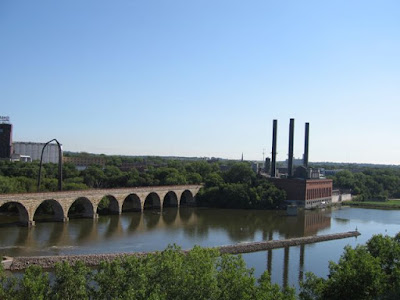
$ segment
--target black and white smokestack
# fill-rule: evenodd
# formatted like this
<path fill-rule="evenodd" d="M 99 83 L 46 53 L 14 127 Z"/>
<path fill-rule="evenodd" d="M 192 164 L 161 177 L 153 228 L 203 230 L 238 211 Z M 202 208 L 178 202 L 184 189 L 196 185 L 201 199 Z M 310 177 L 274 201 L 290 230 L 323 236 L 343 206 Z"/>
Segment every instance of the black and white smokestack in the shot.
<path fill-rule="evenodd" d="M 277 138 L 277 120 L 273 120 L 273 131 L 272 150 L 272 156 L 271 173 L 271 177 L 276 177 L 276 156 Z"/>
<path fill-rule="evenodd" d="M 294 119 L 290 119 L 289 134 L 289 146 L 288 165 L 288 177 L 292 177 L 293 175 L 293 159 L 294 141 Z"/>
<path fill-rule="evenodd" d="M 309 122 L 305 123 L 305 139 L 304 150 L 303 163 L 305 168 L 308 168 L 309 150 Z"/>

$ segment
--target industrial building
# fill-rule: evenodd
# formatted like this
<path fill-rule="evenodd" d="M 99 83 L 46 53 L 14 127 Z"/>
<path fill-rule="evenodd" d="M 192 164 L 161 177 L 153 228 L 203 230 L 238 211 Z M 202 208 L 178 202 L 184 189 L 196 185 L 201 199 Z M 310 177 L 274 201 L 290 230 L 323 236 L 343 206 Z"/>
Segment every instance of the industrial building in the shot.
<path fill-rule="evenodd" d="M 27 142 L 13 142 L 13 158 L 15 161 L 18 157 L 30 157 L 30 161 L 40 160 L 43 148 L 46 144 L 45 143 Z M 57 144 L 48 144 L 45 149 L 43 153 L 43 163 L 53 163 L 57 164 L 59 161 L 59 150 Z M 62 151 L 61 154 L 62 156 Z"/>
<path fill-rule="evenodd" d="M 106 158 L 101 156 L 84 156 L 78 155 L 80 156 L 64 156 L 63 158 L 63 162 L 66 163 L 70 163 L 75 165 L 78 170 L 84 170 L 88 167 L 92 165 L 96 165 L 100 166 L 104 169 L 106 162 Z"/>
<path fill-rule="evenodd" d="M 318 170 L 310 168 L 308 165 L 309 139 L 309 123 L 305 123 L 305 139 L 303 161 L 303 166 L 300 166 L 293 170 L 294 131 L 294 119 L 290 119 L 289 132 L 289 150 L 287 172 L 286 174 L 280 174 L 280 178 L 277 174 L 276 161 L 277 137 L 277 120 L 273 120 L 272 160 L 269 180 L 276 186 L 284 190 L 287 194 L 286 201 L 289 204 L 293 204 L 307 208 L 319 207 L 331 204 L 332 202 L 332 189 L 333 181 L 330 179 L 325 179 Z"/>
<path fill-rule="evenodd" d="M 8 159 L 11 157 L 12 151 L 12 124 L 9 123 L 9 117 L 1 116 L 0 117 L 0 159 Z"/>

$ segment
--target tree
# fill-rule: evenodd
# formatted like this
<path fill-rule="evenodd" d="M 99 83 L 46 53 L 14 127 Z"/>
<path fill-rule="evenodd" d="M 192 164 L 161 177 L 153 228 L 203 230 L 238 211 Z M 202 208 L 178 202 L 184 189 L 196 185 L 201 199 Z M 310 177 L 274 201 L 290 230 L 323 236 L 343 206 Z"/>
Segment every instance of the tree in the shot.
<path fill-rule="evenodd" d="M 35 266 L 29 266 L 25 271 L 20 289 L 18 294 L 20 299 L 24 299 L 29 300 L 29 299 L 36 300 L 41 300 L 48 299 L 50 291 L 49 280 L 48 273 L 44 273 L 41 267 Z"/>
<path fill-rule="evenodd" d="M 94 165 L 90 166 L 85 170 L 82 173 L 84 179 L 84 183 L 90 187 L 95 188 L 99 188 L 103 186 L 105 179 L 105 175 L 101 167 L 99 166 Z"/>
<path fill-rule="evenodd" d="M 71 266 L 66 262 L 56 264 L 55 271 L 55 283 L 52 290 L 52 299 L 58 300 L 59 299 L 71 300 L 78 299 L 89 299 L 89 290 L 88 285 L 90 277 L 89 278 L 90 271 L 82 262 L 78 261 L 74 266 Z"/>
<path fill-rule="evenodd" d="M 228 183 L 242 183 L 251 184 L 254 179 L 255 181 L 255 174 L 248 164 L 246 163 L 235 163 L 224 175 L 225 181 Z"/>
<path fill-rule="evenodd" d="M 209 188 L 210 187 L 221 186 L 224 182 L 224 180 L 219 173 L 215 172 L 208 174 L 205 178 L 205 187 Z"/>
<path fill-rule="evenodd" d="M 198 173 L 188 173 L 186 177 L 187 178 L 187 182 L 191 184 L 201 184 L 203 180 L 202 181 L 202 176 Z"/>
<path fill-rule="evenodd" d="M 366 245 L 360 245 L 353 249 L 349 246 L 345 247 L 345 250 L 338 263 L 330 262 L 329 270 L 329 275 L 327 279 L 319 278 L 311 273 L 307 273 L 305 281 L 301 285 L 300 299 L 306 300 L 317 299 L 397 299 L 400 292 L 400 236 L 393 237 L 378 235 L 371 238 Z"/>

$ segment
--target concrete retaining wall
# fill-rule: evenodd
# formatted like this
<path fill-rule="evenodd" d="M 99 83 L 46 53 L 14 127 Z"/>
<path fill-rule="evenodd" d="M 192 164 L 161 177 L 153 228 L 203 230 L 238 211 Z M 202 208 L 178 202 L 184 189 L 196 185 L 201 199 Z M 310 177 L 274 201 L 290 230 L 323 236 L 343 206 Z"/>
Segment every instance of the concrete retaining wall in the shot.
<path fill-rule="evenodd" d="M 341 197 L 341 201 L 351 201 L 352 199 L 352 195 L 350 194 L 342 194 Z"/>

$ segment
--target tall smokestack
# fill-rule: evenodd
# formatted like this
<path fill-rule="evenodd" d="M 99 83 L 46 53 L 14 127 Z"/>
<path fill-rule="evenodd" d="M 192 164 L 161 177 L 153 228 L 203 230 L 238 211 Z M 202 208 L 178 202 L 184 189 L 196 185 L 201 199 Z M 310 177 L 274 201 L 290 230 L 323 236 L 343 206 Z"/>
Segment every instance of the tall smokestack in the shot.
<path fill-rule="evenodd" d="M 304 149 L 303 164 L 305 168 L 308 168 L 308 164 L 309 148 L 309 122 L 305 123 L 305 140 Z"/>
<path fill-rule="evenodd" d="M 290 119 L 289 136 L 289 147 L 288 166 L 288 177 L 292 177 L 293 175 L 293 158 L 294 140 L 294 119 Z"/>
<path fill-rule="evenodd" d="M 276 156 L 277 138 L 277 120 L 273 120 L 273 131 L 272 150 L 272 156 L 271 173 L 271 177 L 276 177 Z"/>

